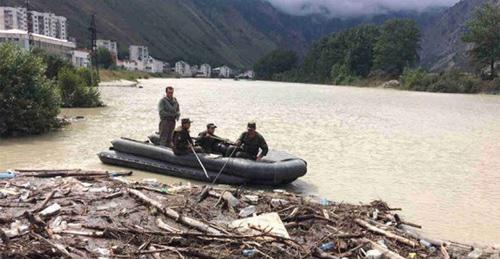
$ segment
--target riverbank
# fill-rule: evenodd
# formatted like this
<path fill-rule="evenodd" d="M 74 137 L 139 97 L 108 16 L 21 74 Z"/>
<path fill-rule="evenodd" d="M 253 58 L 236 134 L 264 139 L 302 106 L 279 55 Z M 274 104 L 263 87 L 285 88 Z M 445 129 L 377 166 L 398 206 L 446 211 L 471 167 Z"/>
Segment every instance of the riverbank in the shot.
<path fill-rule="evenodd" d="M 176 78 L 175 74 L 171 73 L 160 73 L 154 74 L 146 72 L 139 71 L 117 70 L 99 70 L 99 74 L 101 82 L 124 80 L 133 81 L 137 82 L 138 79 L 161 78 Z"/>
<path fill-rule="evenodd" d="M 133 182 L 124 177 L 133 173 L 112 173 L 101 171 L 64 170 L 19 170 L 12 175 L 2 174 L 4 179 L 0 181 L 0 188 L 2 216 L 0 220 L 0 252 L 3 257 L 30 257 L 35 256 L 80 258 L 95 257 L 108 257 L 131 258 L 149 254 L 152 258 L 186 256 L 208 258 L 243 256 L 253 256 L 263 258 L 302 258 L 307 257 L 328 258 L 353 257 L 420 258 L 436 256 L 444 258 L 471 256 L 475 258 L 498 258 L 500 252 L 492 247 L 480 247 L 448 241 L 428 239 L 417 232 L 418 225 L 404 221 L 399 214 L 401 209 L 391 208 L 384 202 L 378 201 L 363 205 L 339 203 L 311 196 L 301 196 L 282 190 L 268 192 L 226 187 L 205 189 L 196 185 L 166 185 L 152 179 L 145 179 L 140 182 Z"/>

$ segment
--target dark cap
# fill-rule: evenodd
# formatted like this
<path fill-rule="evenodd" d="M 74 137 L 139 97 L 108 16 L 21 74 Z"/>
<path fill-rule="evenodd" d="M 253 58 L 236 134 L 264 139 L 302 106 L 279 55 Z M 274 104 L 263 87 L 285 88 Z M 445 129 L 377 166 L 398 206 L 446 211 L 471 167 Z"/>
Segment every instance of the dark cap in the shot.
<path fill-rule="evenodd" d="M 207 125 L 207 129 L 213 128 L 217 128 L 217 127 L 214 123 L 210 123 L 208 124 Z"/>
<path fill-rule="evenodd" d="M 192 121 L 188 118 L 184 118 L 181 120 L 181 124 L 191 123 L 194 121 Z"/>
<path fill-rule="evenodd" d="M 250 122 L 247 124 L 247 128 L 257 129 L 256 128 L 256 123 L 254 122 Z"/>

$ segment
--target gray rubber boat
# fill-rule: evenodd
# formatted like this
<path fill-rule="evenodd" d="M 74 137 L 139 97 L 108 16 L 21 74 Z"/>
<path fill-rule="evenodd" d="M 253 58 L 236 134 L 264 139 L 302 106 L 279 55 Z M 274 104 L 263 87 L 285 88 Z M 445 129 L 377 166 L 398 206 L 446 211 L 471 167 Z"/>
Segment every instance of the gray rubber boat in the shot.
<path fill-rule="evenodd" d="M 208 154 L 198 154 L 202 162 L 206 169 L 210 179 L 206 177 L 194 154 L 190 154 L 182 156 L 176 156 L 170 148 L 158 146 L 147 143 L 124 139 L 113 140 L 111 151 L 100 152 L 98 156 L 103 163 L 130 168 L 144 170 L 179 177 L 203 181 L 212 182 L 214 178 L 229 158 L 225 157 Z M 217 183 L 238 185 L 245 184 L 268 185 L 279 185 L 289 183 L 306 174 L 307 170 L 307 164 L 304 160 L 284 152 L 270 150 L 267 156 L 261 161 L 256 161 L 238 158 L 231 158 L 224 170 L 217 180 Z"/>

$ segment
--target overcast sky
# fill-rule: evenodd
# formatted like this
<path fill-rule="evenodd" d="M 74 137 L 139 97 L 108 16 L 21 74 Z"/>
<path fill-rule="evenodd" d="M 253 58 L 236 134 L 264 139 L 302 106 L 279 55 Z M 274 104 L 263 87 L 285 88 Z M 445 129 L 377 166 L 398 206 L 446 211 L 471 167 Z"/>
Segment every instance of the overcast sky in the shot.
<path fill-rule="evenodd" d="M 341 17 L 348 17 L 375 14 L 382 14 L 391 11 L 422 10 L 429 7 L 440 6 L 450 6 L 460 1 L 458 0 L 268 0 L 272 5 L 285 12 L 297 15 L 303 15 L 317 13 L 329 14 L 330 16 Z"/>

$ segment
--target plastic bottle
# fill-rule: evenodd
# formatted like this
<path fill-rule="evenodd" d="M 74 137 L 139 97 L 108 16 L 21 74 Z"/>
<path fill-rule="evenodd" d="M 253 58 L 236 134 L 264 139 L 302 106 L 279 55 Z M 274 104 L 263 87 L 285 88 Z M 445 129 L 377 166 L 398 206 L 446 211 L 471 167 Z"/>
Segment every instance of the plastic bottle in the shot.
<path fill-rule="evenodd" d="M 253 249 L 245 249 L 242 251 L 242 255 L 245 257 L 249 257 L 253 256 L 256 252 L 256 250 L 252 248 Z"/>
<path fill-rule="evenodd" d="M 324 251 L 328 251 L 334 249 L 335 249 L 335 244 L 332 242 L 329 242 L 321 244 L 319 248 Z"/>
<path fill-rule="evenodd" d="M 322 206 L 326 206 L 330 205 L 330 201 L 329 200 L 325 198 L 321 198 L 320 201 L 319 201 Z"/>
<path fill-rule="evenodd" d="M 15 177 L 16 176 L 14 172 L 10 171 L 6 171 L 8 172 L 4 172 L 0 173 L 0 179 L 11 179 Z"/>
<path fill-rule="evenodd" d="M 425 247 L 432 253 L 433 253 L 437 250 L 436 249 L 431 243 L 424 239 L 422 239 L 419 241 L 421 245 Z"/>

